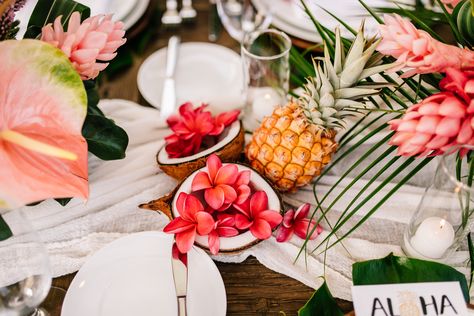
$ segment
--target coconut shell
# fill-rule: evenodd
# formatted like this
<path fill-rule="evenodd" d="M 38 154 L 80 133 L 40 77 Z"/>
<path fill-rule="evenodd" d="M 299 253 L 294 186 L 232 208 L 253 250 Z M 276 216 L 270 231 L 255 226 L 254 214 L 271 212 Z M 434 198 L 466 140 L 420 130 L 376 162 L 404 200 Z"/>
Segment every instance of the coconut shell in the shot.
<path fill-rule="evenodd" d="M 168 175 L 180 181 L 182 181 L 195 171 L 205 166 L 207 158 L 212 154 L 217 154 L 220 158 L 222 162 L 234 162 L 239 160 L 240 156 L 244 149 L 245 139 L 245 133 L 241 122 L 239 132 L 235 138 L 222 148 L 209 154 L 189 161 L 177 164 L 164 164 L 159 161 L 159 152 L 166 149 L 163 145 L 156 157 L 157 162 L 161 170 Z"/>

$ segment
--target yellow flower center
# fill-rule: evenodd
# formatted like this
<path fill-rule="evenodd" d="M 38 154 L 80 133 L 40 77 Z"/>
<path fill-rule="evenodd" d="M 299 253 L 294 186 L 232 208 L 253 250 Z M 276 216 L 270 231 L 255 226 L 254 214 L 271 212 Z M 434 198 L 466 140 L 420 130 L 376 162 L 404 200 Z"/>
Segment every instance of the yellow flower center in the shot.
<path fill-rule="evenodd" d="M 4 130 L 0 132 L 0 140 L 2 139 L 9 142 L 30 150 L 46 155 L 67 160 L 77 160 L 78 157 L 75 153 L 35 140 L 20 133 L 10 130 Z M 0 205 L 1 207 L 1 200 Z"/>

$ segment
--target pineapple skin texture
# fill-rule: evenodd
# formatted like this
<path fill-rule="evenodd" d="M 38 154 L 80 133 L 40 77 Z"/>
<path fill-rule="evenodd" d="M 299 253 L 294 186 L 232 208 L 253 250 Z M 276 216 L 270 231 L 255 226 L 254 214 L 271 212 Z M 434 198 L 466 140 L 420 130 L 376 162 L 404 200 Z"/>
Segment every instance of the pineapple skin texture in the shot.
<path fill-rule="evenodd" d="M 276 108 L 271 116 L 265 117 L 260 127 L 254 131 L 251 141 L 247 146 L 245 152 L 251 166 L 273 183 L 280 192 L 295 192 L 297 188 L 310 183 L 312 179 L 320 174 L 322 170 L 331 160 L 333 154 L 337 149 L 338 145 L 335 140 L 336 132 L 331 129 L 327 130 L 308 122 L 299 104 L 291 102 L 285 106 Z"/>

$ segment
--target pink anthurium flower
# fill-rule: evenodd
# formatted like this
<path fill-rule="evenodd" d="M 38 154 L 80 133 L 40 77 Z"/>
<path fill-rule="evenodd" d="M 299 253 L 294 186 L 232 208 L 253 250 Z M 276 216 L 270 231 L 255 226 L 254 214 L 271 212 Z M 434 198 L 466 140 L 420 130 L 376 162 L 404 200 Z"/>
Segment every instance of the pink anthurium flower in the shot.
<path fill-rule="evenodd" d="M 87 96 L 82 81 L 65 55 L 47 43 L 35 40 L 9 41 L 0 42 L 0 58 L 3 62 L 0 77 L 0 207 L 13 208 L 49 198 L 88 197 L 87 144 L 81 133 L 82 126 L 87 112 Z"/>
<path fill-rule="evenodd" d="M 235 221 L 234 216 L 227 214 L 218 214 L 220 215 L 215 223 L 213 230 L 209 233 L 208 238 L 209 247 L 211 254 L 215 255 L 219 252 L 220 244 L 220 237 L 231 237 L 236 236 L 240 233 L 235 227 Z"/>
<path fill-rule="evenodd" d="M 214 228 L 215 221 L 210 214 L 204 211 L 204 208 L 198 198 L 190 194 L 183 192 L 181 192 L 177 199 L 176 206 L 180 216 L 172 220 L 163 230 L 166 233 L 170 233 L 175 234 L 176 243 L 178 248 L 181 253 L 187 253 L 191 248 L 195 240 L 196 233 L 204 236 L 209 234 Z"/>
<path fill-rule="evenodd" d="M 268 208 L 268 199 L 267 194 L 263 191 L 256 191 L 247 201 L 240 205 L 233 205 L 240 213 L 236 214 L 235 219 L 235 225 L 238 229 L 243 230 L 249 229 L 254 236 L 261 240 L 268 239 L 272 233 L 272 229 L 279 225 L 282 221 L 282 217 L 278 211 L 270 210 Z"/>
<path fill-rule="evenodd" d="M 227 164 L 223 166 L 218 156 L 213 153 L 207 160 L 207 164 L 208 172 L 201 171 L 196 174 L 192 182 L 192 191 L 194 192 L 204 190 L 204 197 L 207 204 L 215 210 L 222 211 L 230 207 L 233 202 L 237 199 L 237 193 L 233 186 L 236 182 L 239 176 L 238 167 L 234 164 Z"/>
<path fill-rule="evenodd" d="M 291 239 L 294 234 L 303 239 L 307 239 L 307 234 L 312 232 L 311 236 L 308 236 L 310 240 L 314 239 L 322 232 L 322 228 L 319 224 L 315 230 L 316 221 L 308 219 L 307 217 L 310 208 L 310 204 L 306 203 L 298 208 L 295 213 L 294 208 L 289 210 L 284 214 L 282 223 L 279 228 L 277 232 L 276 239 L 279 242 L 285 242 Z"/>

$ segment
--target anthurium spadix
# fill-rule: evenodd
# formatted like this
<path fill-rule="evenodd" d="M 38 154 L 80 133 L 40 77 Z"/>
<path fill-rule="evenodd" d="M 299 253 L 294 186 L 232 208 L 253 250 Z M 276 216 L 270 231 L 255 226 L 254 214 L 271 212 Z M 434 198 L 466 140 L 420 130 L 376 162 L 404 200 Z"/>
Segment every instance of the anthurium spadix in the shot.
<path fill-rule="evenodd" d="M 81 197 L 88 198 L 87 143 L 80 133 L 87 113 L 87 95 L 80 77 L 64 53 L 51 45 L 37 40 L 12 40 L 0 42 L 0 197 L 0 208 L 11 208 L 49 198 Z"/>

